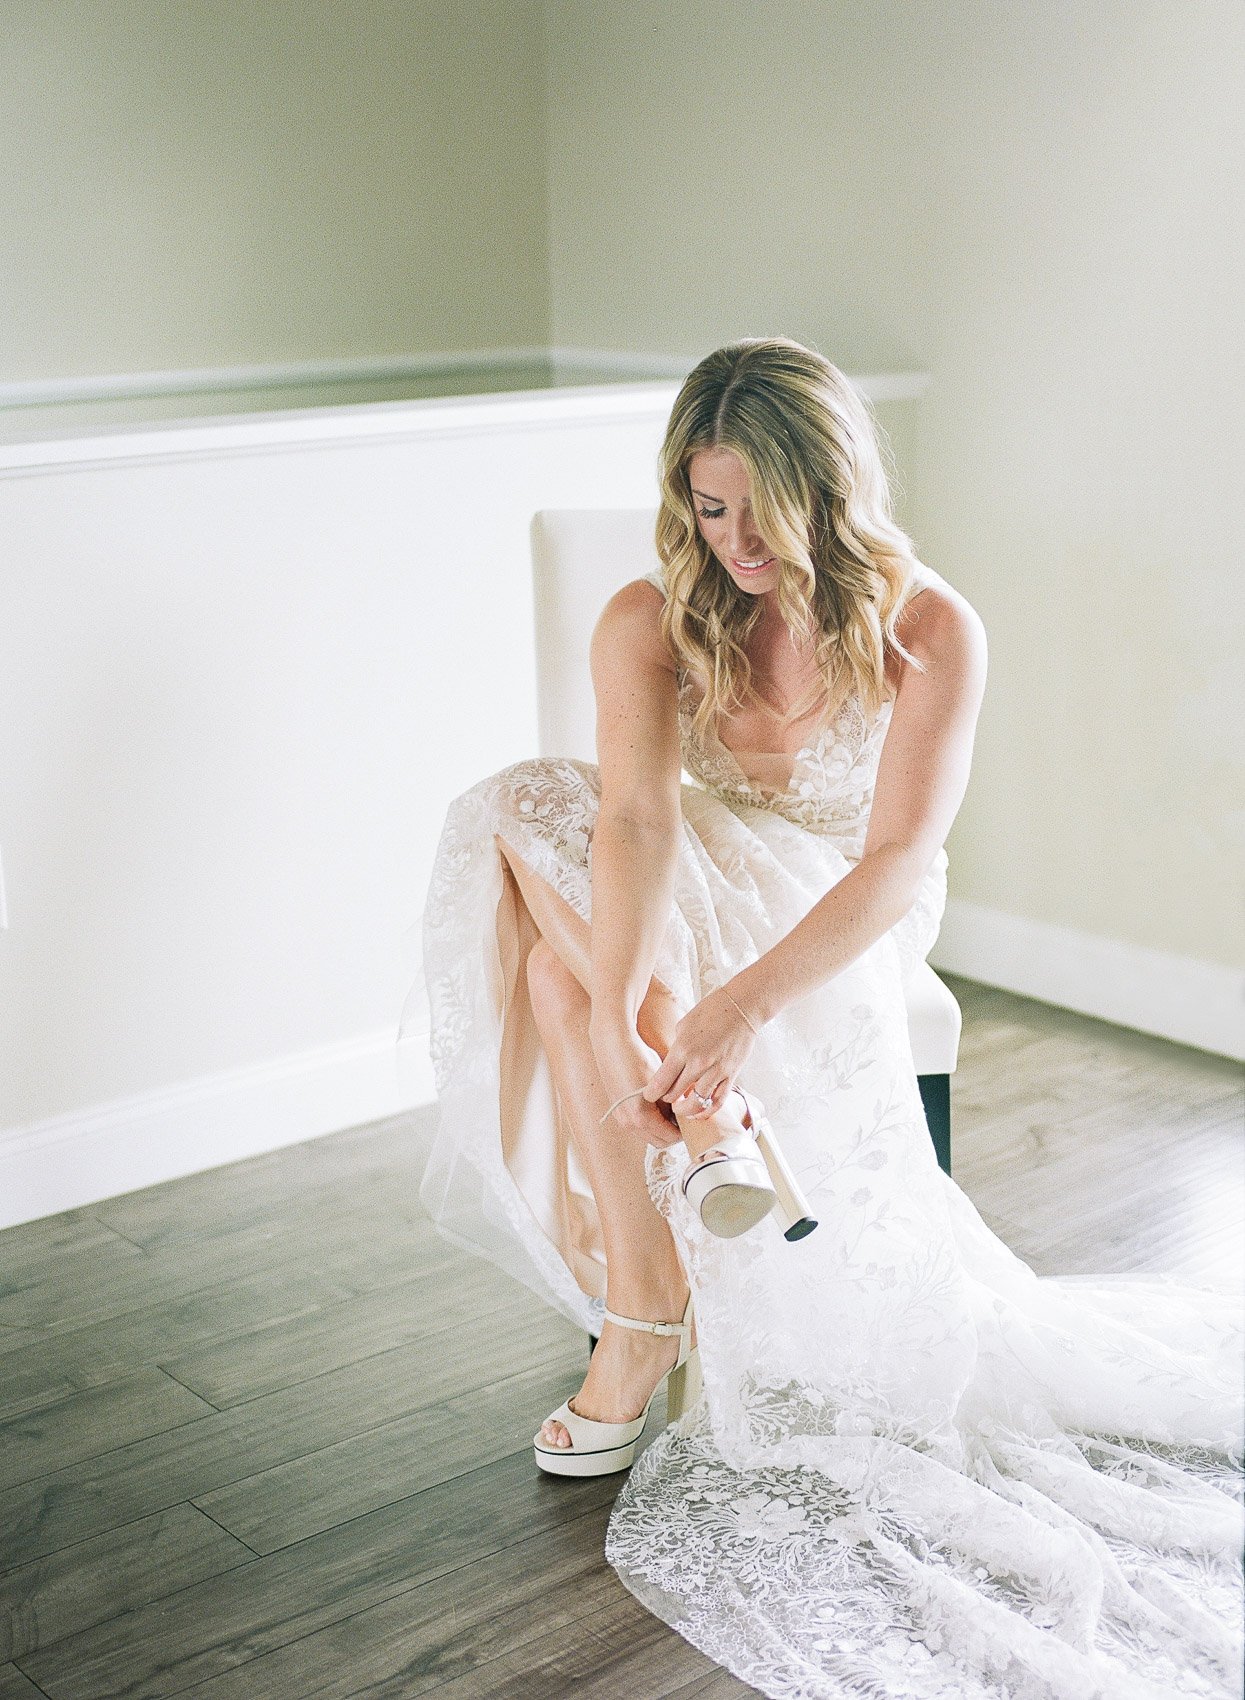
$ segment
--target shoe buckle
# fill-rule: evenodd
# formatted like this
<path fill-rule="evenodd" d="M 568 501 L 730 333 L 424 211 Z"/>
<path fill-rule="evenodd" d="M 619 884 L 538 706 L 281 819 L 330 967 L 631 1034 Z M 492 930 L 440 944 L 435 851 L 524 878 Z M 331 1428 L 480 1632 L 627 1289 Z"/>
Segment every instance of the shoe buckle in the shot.
<path fill-rule="evenodd" d="M 690 1333 L 690 1324 L 681 1321 L 670 1323 L 618 1317 L 607 1309 L 604 1313 L 606 1318 L 638 1330 L 651 1332 L 660 1335 L 682 1335 L 686 1332 Z"/>

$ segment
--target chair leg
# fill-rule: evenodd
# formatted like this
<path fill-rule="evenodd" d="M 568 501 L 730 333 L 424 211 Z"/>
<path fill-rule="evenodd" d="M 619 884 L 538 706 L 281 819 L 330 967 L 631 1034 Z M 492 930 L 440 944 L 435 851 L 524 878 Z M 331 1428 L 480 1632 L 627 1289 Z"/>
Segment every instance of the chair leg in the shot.
<path fill-rule="evenodd" d="M 918 1082 L 928 1127 L 935 1149 L 939 1166 L 950 1176 L 951 1170 L 951 1141 L 950 1076 L 946 1074 L 918 1075 Z"/>

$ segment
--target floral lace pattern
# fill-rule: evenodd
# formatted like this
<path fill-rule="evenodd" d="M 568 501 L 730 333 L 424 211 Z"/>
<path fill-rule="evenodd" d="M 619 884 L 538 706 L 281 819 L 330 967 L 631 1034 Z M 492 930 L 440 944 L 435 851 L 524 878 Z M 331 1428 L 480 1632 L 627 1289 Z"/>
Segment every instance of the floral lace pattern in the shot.
<path fill-rule="evenodd" d="M 990 1231 L 966 1196 L 937 1166 L 922 1110 L 907 1032 L 903 979 L 934 943 L 946 899 L 946 855 L 940 851 L 910 912 L 838 975 L 764 1026 L 749 1057 L 748 1078 L 809 1198 L 818 1231 L 789 1244 L 770 1217 L 735 1241 L 710 1236 L 681 1195 L 685 1147 L 647 1148 L 648 1190 L 670 1227 L 693 1289 L 705 1395 L 642 1452 L 617 1496 L 605 1554 L 631 1592 L 706 1654 L 774 1700 L 1144 1700 L 1239 1697 L 1243 1329 L 1238 1294 L 1163 1277 L 1039 1278 Z M 444 1236 L 495 1261 L 581 1326 L 600 1332 L 601 1299 L 587 1297 L 503 1161 L 498 1115 L 501 1022 L 496 922 L 502 879 L 496 832 L 586 920 L 591 916 L 591 850 L 601 788 L 595 763 L 542 756 L 484 778 L 449 805 L 422 922 L 440 1122 L 419 1190 Z M 780 939 L 859 860 L 888 714 L 871 724 L 851 704 L 797 756 L 789 785 L 776 793 L 752 785 L 728 753 L 690 737 L 690 701 L 680 694 L 685 783 L 674 900 L 654 970 L 686 1009 Z"/>
<path fill-rule="evenodd" d="M 819 729 L 812 742 L 796 753 L 791 779 L 784 788 L 769 787 L 749 778 L 727 746 L 698 739 L 692 727 L 696 693 L 686 675 L 679 684 L 679 710 L 684 764 L 690 773 L 727 802 L 770 809 L 809 831 L 833 835 L 850 859 L 858 860 L 863 848 L 880 751 L 890 719 L 892 704 L 887 701 L 871 724 L 866 719 L 856 698 L 850 696 L 831 720 Z"/>

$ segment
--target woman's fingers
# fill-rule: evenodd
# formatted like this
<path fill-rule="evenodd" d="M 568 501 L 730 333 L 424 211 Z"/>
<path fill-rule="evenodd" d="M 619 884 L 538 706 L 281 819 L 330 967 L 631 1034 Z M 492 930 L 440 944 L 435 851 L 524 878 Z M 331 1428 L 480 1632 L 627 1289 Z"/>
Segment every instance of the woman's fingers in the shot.
<path fill-rule="evenodd" d="M 645 1089 L 644 1096 L 645 1100 L 651 1103 L 662 1097 L 672 1102 L 676 1100 L 682 1088 L 679 1083 L 686 1071 L 671 1050 L 656 1070 Z"/>
<path fill-rule="evenodd" d="M 713 1085 L 703 1079 L 690 1086 L 685 1094 L 674 1099 L 679 1114 L 685 1118 L 698 1119 L 714 1114 L 721 1104 L 725 1083 L 720 1081 Z"/>
<path fill-rule="evenodd" d="M 662 1094 L 681 1114 L 685 1114 L 696 1107 L 696 1100 L 688 1095 L 696 1090 L 694 1079 L 685 1069 L 675 1081 L 669 1090 Z"/>
<path fill-rule="evenodd" d="M 733 1072 L 740 1066 L 742 1059 L 731 1049 L 717 1053 L 703 1046 L 696 1055 L 689 1057 L 675 1044 L 652 1076 L 644 1091 L 643 1101 L 650 1104 L 667 1102 L 677 1107 L 680 1117 L 700 1119 L 721 1109 L 731 1089 Z"/>
<path fill-rule="evenodd" d="M 706 1095 L 710 1097 L 710 1103 L 702 1108 L 700 1113 L 706 1116 L 714 1115 L 721 1107 L 729 1087 L 727 1082 L 723 1081 L 714 1086 L 711 1091 L 706 1088 Z"/>
<path fill-rule="evenodd" d="M 752 1046 L 753 1036 L 735 1006 L 711 993 L 679 1020 L 666 1055 L 650 1079 L 644 1095 L 648 1103 L 665 1100 L 678 1106 L 679 1115 L 696 1119 L 716 1113 L 724 1104 L 731 1074 L 741 1067 Z"/>
<path fill-rule="evenodd" d="M 721 1065 L 716 1059 L 709 1060 L 703 1055 L 689 1058 L 676 1042 L 670 1050 L 645 1089 L 645 1096 L 648 1101 L 663 1099 L 675 1104 L 689 1092 L 698 1090 L 698 1079 L 704 1075 L 713 1079 Z"/>
<path fill-rule="evenodd" d="M 658 1105 L 642 1107 L 643 1101 L 637 1099 L 624 1118 L 618 1111 L 621 1131 L 635 1136 L 647 1143 L 658 1146 L 667 1146 L 676 1143 L 680 1137 L 679 1128 L 673 1118 L 673 1113 L 668 1117 Z"/>

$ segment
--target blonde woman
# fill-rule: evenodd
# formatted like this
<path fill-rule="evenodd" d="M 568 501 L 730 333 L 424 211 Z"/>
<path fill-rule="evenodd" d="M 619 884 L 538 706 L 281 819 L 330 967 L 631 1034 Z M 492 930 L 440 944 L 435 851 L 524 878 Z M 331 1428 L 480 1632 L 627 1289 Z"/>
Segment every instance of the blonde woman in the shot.
<path fill-rule="evenodd" d="M 832 362 L 787 338 L 748 339 L 711 353 L 681 386 L 662 445 L 656 572 L 624 585 L 605 605 L 591 640 L 599 762 L 534 758 L 482 779 L 449 807 L 424 914 L 424 960 L 441 1119 L 420 1192 L 441 1233 L 498 1263 L 599 1339 L 583 1383 L 534 1436 L 535 1462 L 553 1476 L 632 1470 L 612 1511 L 605 1553 L 628 1587 L 685 1636 L 768 1696 L 1117 1696 L 1235 1693 L 1232 1603 L 1240 1525 L 1230 1466 L 1241 1445 L 1241 1326 L 1232 1295 L 1157 1279 L 1042 1280 L 1010 1252 L 934 1160 L 907 1038 L 904 980 L 935 940 L 947 892 L 944 841 L 965 792 L 987 670 L 984 626 L 965 598 L 920 561 L 895 523 L 870 410 Z M 635 1459 L 651 1400 L 665 1382 L 674 1421 Z"/>

